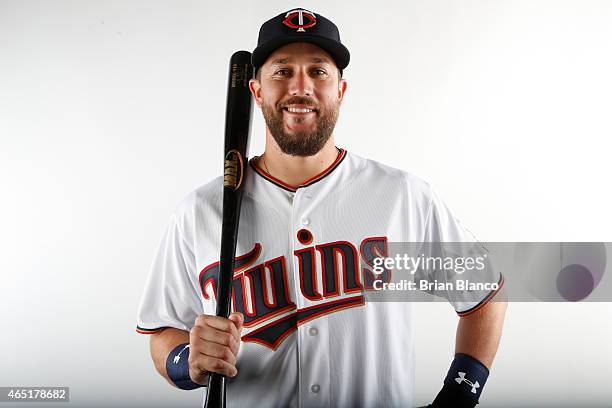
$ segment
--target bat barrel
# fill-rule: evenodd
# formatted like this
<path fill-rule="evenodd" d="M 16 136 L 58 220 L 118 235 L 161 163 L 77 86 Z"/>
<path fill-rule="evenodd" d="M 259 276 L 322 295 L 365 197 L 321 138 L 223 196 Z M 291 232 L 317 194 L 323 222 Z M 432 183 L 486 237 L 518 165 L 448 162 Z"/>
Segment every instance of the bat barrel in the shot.
<path fill-rule="evenodd" d="M 253 75 L 253 68 L 251 62 L 251 53 L 247 51 L 237 51 L 231 57 L 229 70 L 225 128 L 223 214 L 221 238 L 220 268 L 217 291 L 217 316 L 228 318 L 230 311 L 230 295 L 233 276 L 235 255 L 242 195 L 242 187 L 248 152 L 248 143 L 251 124 L 252 110 L 252 100 L 249 88 L 249 81 Z"/>
<path fill-rule="evenodd" d="M 251 63 L 251 53 L 247 51 L 237 51 L 232 56 L 230 60 L 226 109 L 225 128 L 225 152 L 226 156 L 229 150 L 235 149 L 248 155 L 248 142 L 251 125 L 252 113 L 253 108 L 251 95 L 249 87 L 249 81 L 253 76 L 253 67 Z"/>
<path fill-rule="evenodd" d="M 223 212 L 222 220 L 220 264 L 217 288 L 217 304 L 216 315 L 227 318 L 231 310 L 231 286 L 234 272 L 236 247 L 242 198 L 244 176 L 246 169 L 248 150 L 248 145 L 253 105 L 248 81 L 253 77 L 253 68 L 251 64 L 251 53 L 247 51 L 238 51 L 232 55 L 230 62 L 228 84 L 225 130 Z M 206 408 L 225 408 L 226 378 L 216 373 L 210 374 L 207 392 Z"/>

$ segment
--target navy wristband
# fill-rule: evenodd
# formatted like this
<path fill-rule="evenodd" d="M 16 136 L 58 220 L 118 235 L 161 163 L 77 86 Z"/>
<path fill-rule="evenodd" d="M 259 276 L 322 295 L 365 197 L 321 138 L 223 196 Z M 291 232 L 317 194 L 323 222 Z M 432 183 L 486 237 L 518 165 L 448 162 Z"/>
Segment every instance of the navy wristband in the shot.
<path fill-rule="evenodd" d="M 168 376 L 179 389 L 190 390 L 202 387 L 202 386 L 192 381 L 189 372 L 189 365 L 188 361 L 189 355 L 189 343 L 184 343 L 174 348 L 168 355 L 166 363 L 166 369 Z"/>
<path fill-rule="evenodd" d="M 485 365 L 476 359 L 466 354 L 461 353 L 457 353 L 452 363 L 444 382 L 444 386 L 432 404 L 433 408 L 444 407 L 473 408 L 478 404 L 480 395 L 489 375 L 489 370 Z"/>

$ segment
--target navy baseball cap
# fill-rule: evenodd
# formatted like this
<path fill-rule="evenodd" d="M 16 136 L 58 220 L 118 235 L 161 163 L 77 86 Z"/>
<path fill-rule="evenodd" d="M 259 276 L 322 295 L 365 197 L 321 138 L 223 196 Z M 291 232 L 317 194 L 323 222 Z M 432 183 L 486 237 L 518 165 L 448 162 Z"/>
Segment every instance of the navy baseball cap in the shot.
<path fill-rule="evenodd" d="M 280 14 L 264 23 L 260 28 L 257 46 L 252 54 L 252 63 L 256 72 L 266 61 L 272 52 L 284 45 L 296 42 L 306 42 L 311 43 L 323 49 L 329 53 L 341 71 L 348 66 L 350 55 L 349 51 L 341 42 L 338 28 L 335 24 L 323 16 L 301 8 L 297 8 Z"/>

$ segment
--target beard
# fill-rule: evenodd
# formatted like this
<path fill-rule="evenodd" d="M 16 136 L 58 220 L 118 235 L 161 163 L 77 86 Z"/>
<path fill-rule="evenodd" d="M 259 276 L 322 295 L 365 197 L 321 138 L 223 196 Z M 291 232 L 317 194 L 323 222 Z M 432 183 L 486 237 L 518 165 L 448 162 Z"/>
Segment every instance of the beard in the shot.
<path fill-rule="evenodd" d="M 317 107 L 314 130 L 306 131 L 297 131 L 287 132 L 285 129 L 283 107 L 293 104 L 301 104 L 311 106 L 317 106 L 310 98 L 304 97 L 293 97 L 285 102 L 279 103 L 277 107 L 270 106 L 264 102 L 262 105 L 262 111 L 267 127 L 283 153 L 294 156 L 306 157 L 315 155 L 322 149 L 331 136 L 339 115 L 339 102 L 325 107 L 321 106 Z M 304 120 L 304 118 L 298 118 L 297 120 Z"/>

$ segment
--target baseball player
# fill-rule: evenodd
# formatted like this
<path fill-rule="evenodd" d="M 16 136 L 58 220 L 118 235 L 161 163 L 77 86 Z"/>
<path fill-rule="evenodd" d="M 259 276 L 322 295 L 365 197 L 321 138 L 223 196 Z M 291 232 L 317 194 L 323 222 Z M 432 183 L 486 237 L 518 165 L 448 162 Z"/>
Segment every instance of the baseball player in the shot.
<path fill-rule="evenodd" d="M 320 14 L 297 8 L 278 15 L 262 24 L 252 61 L 257 73 L 249 88 L 267 123 L 265 152 L 251 159 L 246 173 L 232 289 L 233 312 L 228 319 L 215 316 L 215 293 L 218 274 L 223 181 L 221 176 L 190 193 L 176 208 L 154 259 L 139 308 L 137 332 L 151 335 L 151 353 L 156 369 L 171 385 L 187 390 L 206 386 L 209 373 L 216 372 L 228 376 L 227 401 L 228 407 L 413 407 L 414 385 L 414 328 L 411 302 L 367 302 L 363 292 L 372 288 L 372 277 L 367 268 L 368 261 L 386 252 L 389 242 L 474 241 L 427 183 L 408 173 L 356 155 L 335 145 L 333 132 L 347 87 L 342 71 L 349 65 L 349 51 L 341 42 L 337 26 Z M 490 301 L 500 292 L 496 288 L 476 300 L 450 302 L 460 317 L 456 341 L 456 354 L 442 388 L 432 407 L 472 407 L 477 404 L 499 343 L 506 303 Z"/>

